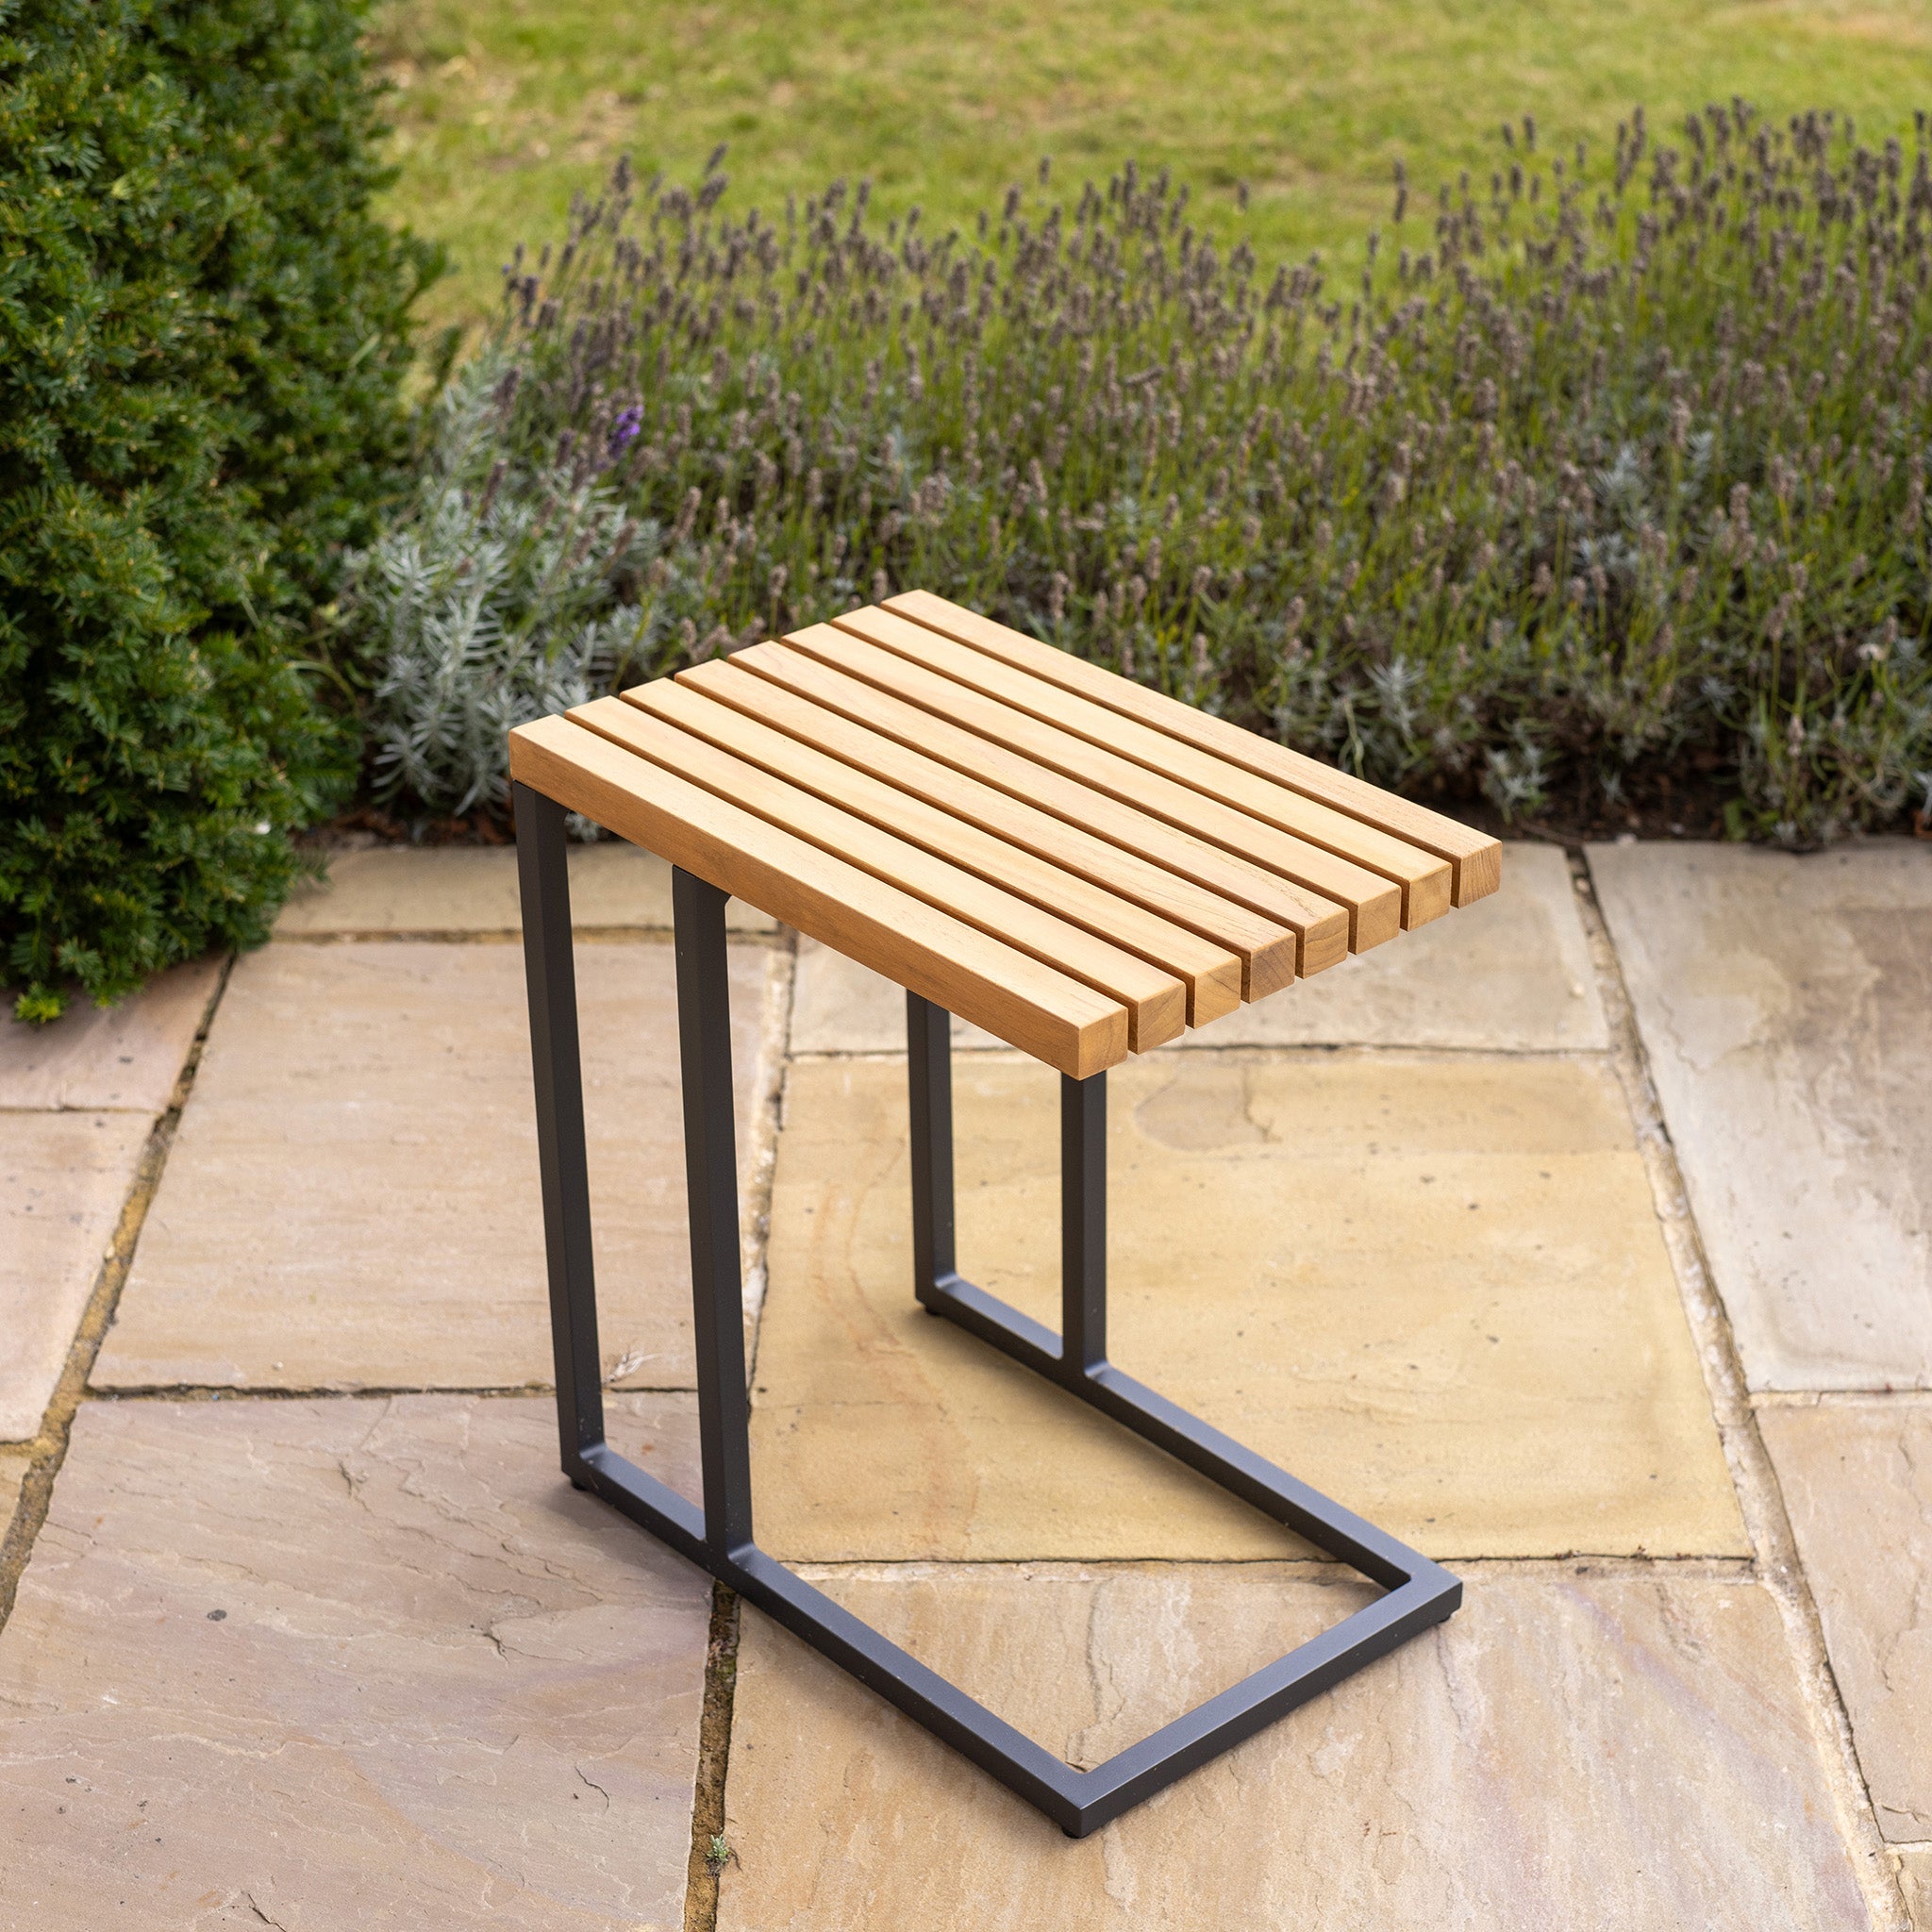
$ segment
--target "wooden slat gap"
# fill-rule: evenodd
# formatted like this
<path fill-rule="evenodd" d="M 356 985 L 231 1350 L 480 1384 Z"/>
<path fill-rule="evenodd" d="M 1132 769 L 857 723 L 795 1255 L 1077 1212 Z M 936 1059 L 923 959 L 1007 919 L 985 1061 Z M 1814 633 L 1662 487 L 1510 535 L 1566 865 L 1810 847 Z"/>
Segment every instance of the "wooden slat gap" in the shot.
<path fill-rule="evenodd" d="M 926 591 L 914 591 L 889 597 L 881 607 L 964 645 L 985 653 L 1236 763 L 1368 824 L 1386 830 L 1446 860 L 1454 870 L 1454 904 L 1460 908 L 1499 889 L 1501 871 L 1501 844 L 1488 834 L 1213 715 L 1130 681 L 1067 652 Z"/>
<path fill-rule="evenodd" d="M 632 705 L 658 715 L 722 749 L 1016 895 L 1177 979 L 1186 991 L 1187 1024 L 1199 1026 L 1240 1005 L 1241 963 L 1230 952 L 940 805 L 724 702 L 694 683 L 662 678 L 621 694 Z"/>
<path fill-rule="evenodd" d="M 653 707 L 612 697 L 575 708 L 568 715 L 574 722 L 787 831 L 1127 1006 L 1131 1050 L 1143 1051 L 1177 1037 L 1185 1026 L 1185 989 L 1178 978 L 874 824 L 710 741 Z"/>
<path fill-rule="evenodd" d="M 1358 952 L 1394 938 L 1401 927 L 1402 891 L 1394 882 L 1120 756 L 898 654 L 830 625 L 816 625 L 787 637 L 784 643 L 981 741 L 1024 758 L 1095 795 L 1152 817 L 1181 836 L 1206 842 L 1239 861 L 1269 871 L 1300 890 L 1321 894 L 1349 910 L 1351 948 Z"/>
<path fill-rule="evenodd" d="M 1238 953 L 1243 965 L 1243 998 L 1259 999 L 1294 977 L 1297 952 L 1318 971 L 1344 956 L 1349 930 L 1345 910 L 1113 801 L 785 645 L 767 642 L 678 675 L 728 702 L 757 711 L 758 707 L 736 681 L 743 675 L 837 720 L 845 743 L 826 747 L 875 770 L 880 761 L 862 747 L 876 743 L 891 749 L 898 782 L 1115 890 Z M 948 775 L 943 792 L 919 775 L 937 771 Z"/>
<path fill-rule="evenodd" d="M 1379 827 L 1371 826 L 1206 748 L 1191 744 L 1024 669 L 966 646 L 893 611 L 868 606 L 830 620 L 836 627 L 1156 776 L 1160 783 L 1281 832 L 1395 884 L 1402 894 L 1401 922 L 1408 929 L 1450 911 L 1454 875 L 1447 861 Z M 1217 816 L 1200 828 L 1221 824 L 1230 838 L 1239 832 Z"/>

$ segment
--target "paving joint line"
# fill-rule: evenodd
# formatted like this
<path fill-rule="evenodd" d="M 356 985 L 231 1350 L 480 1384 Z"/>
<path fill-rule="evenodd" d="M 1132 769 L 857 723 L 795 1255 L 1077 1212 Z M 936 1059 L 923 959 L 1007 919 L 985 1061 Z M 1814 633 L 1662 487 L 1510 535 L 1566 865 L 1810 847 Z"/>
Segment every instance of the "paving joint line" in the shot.
<path fill-rule="evenodd" d="M 728 1765 L 741 1627 L 741 1600 L 726 1585 L 714 1581 L 708 1630 L 684 1916 L 684 1932 L 715 1932 L 722 1871 L 732 1856 L 725 1840 L 724 1790 Z"/>
<path fill-rule="evenodd" d="M 37 1118 L 69 1116 L 118 1114 L 149 1114 L 153 1109 L 143 1107 L 114 1104 L 93 1107 L 73 1106 L 64 1103 L 54 1107 L 42 1107 L 0 1105 L 0 1116 L 14 1118 Z"/>
<path fill-rule="evenodd" d="M 7 1626 L 34 1543 L 49 1513 L 52 1487 L 67 1453 L 75 1417 L 89 1395 L 88 1379 L 117 1307 L 148 1211 L 158 1189 L 217 1012 L 235 968 L 236 955 L 225 958 L 165 1108 L 151 1129 L 91 1293 L 37 1435 L 25 1445 L 30 1460 L 11 1523 L 0 1543 L 0 1631 Z"/>
<path fill-rule="evenodd" d="M 891 1581 L 932 1575 L 1003 1571 L 1067 1571 L 1087 1574 L 1115 1570 L 1294 1570 L 1318 1576 L 1362 1581 L 1361 1574 L 1347 1563 L 1319 1557 L 1176 1557 L 1169 1555 L 1089 1557 L 846 1558 L 815 1559 L 774 1554 L 808 1581 L 821 1578 Z M 1663 1573 L 1722 1582 L 1751 1582 L 1757 1578 L 1754 1559 L 1692 1554 L 1664 1557 L 1620 1552 L 1504 1557 L 1448 1555 L 1441 1558 L 1459 1575 L 1477 1574 L 1548 1577 L 1582 1575 L 1637 1580 Z"/>
<path fill-rule="evenodd" d="M 716 1932 L 721 1874 L 732 1856 L 725 1840 L 725 1800 L 741 1621 L 740 1599 L 725 1584 L 714 1580 L 705 1664 L 684 1915 L 684 1932 Z M 741 1254 L 744 1286 L 743 1313 L 751 1330 L 746 1363 L 748 1403 L 755 1398 L 758 1352 L 768 1289 L 768 1250 L 776 1159 L 791 1056 L 790 1048 L 796 992 L 797 935 L 783 925 L 770 938 L 786 961 L 766 986 L 760 1031 L 760 1054 L 771 1056 L 751 1133 L 754 1155 L 745 1191 Z"/>
<path fill-rule="evenodd" d="M 1574 900 L 1588 941 L 1612 1043 L 1611 1054 L 1634 1128 L 1747 1535 L 1756 1553 L 1756 1574 L 1777 1607 L 1840 1817 L 1840 1833 L 1874 1924 L 1888 1932 L 1913 1932 L 1899 1863 L 1879 1829 L 1841 1692 L 1774 1466 L 1764 1444 L 1732 1326 L 1719 1292 L 1636 1022 L 1634 1006 L 1583 847 L 1568 845 Z"/>
<path fill-rule="evenodd" d="M 1135 1054 L 1112 1072 L 1166 1058 L 1180 1062 L 1194 1056 L 1348 1056 L 1367 1059 L 1388 1057 L 1426 1058 L 1448 1061 L 1464 1059 L 1612 1062 L 1615 1048 L 1581 1046 L 1537 1047 L 1461 1046 L 1424 1042 L 1220 1041 L 1191 1040 L 1166 1042 L 1147 1052 Z M 799 1049 L 789 1055 L 792 1062 L 829 1063 L 902 1064 L 907 1057 L 903 1048 Z M 953 1053 L 994 1064 L 1040 1066 L 1043 1063 L 1019 1050 L 1004 1046 L 982 1046 L 955 1043 Z"/>
<path fill-rule="evenodd" d="M 1864 1405 L 1922 1405 L 1932 1401 L 1932 1386 L 1915 1384 L 1808 1391 L 1755 1391 L 1749 1394 L 1754 1410 L 1786 1407 L 1810 1407 Z"/>
<path fill-rule="evenodd" d="M 785 928 L 790 944 L 782 951 L 786 963 L 766 984 L 760 1027 L 760 1057 L 768 1056 L 748 1138 L 750 1163 L 740 1160 L 744 1223 L 741 1237 L 743 1313 L 752 1329 L 747 1355 L 747 1389 L 755 1382 L 758 1343 L 768 1283 L 768 1246 L 778 1141 L 783 1116 L 796 983 L 796 935 Z"/>
<path fill-rule="evenodd" d="M 278 945 L 323 946 L 399 943 L 424 943 L 455 945 L 512 946 L 523 942 L 521 927 L 503 928 L 344 929 L 334 931 L 294 932 L 272 935 L 270 942 Z M 573 942 L 595 944 L 633 944 L 661 948 L 675 943 L 675 934 L 671 928 L 619 925 L 573 926 Z M 727 944 L 753 946 L 765 950 L 789 950 L 789 941 L 780 931 L 727 930 Z"/>
<path fill-rule="evenodd" d="M 390 1399 L 423 1395 L 470 1398 L 555 1400 L 555 1386 L 541 1382 L 510 1385 L 377 1385 L 351 1387 L 260 1385 L 141 1385 L 125 1387 L 88 1387 L 85 1399 L 98 1403 L 167 1401 L 192 1402 L 297 1401 Z M 600 1386 L 609 1396 L 696 1394 L 695 1383 L 658 1385 L 626 1384 L 621 1387 L 607 1382 Z"/>

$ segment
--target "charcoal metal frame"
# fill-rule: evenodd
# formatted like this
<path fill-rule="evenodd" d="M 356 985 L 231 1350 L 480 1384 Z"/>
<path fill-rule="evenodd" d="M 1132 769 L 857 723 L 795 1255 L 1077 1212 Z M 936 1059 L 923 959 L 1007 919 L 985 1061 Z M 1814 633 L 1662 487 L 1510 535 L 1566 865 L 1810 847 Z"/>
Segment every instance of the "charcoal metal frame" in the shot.
<path fill-rule="evenodd" d="M 518 783 L 515 808 L 562 1467 L 564 1473 L 731 1588 L 1035 1806 L 1071 1836 L 1082 1837 L 1457 1609 L 1462 1590 L 1456 1577 L 1111 1366 L 1106 1352 L 1106 1075 L 1062 1077 L 1062 1334 L 1058 1335 L 961 1277 L 956 1270 L 949 1022 L 944 1010 L 908 991 L 915 1289 L 920 1303 L 1028 1366 L 1384 1588 L 1386 1595 L 1092 1770 L 1077 1771 L 1019 1732 L 757 1547 L 753 1538 L 724 923 L 725 893 L 674 868 L 675 954 L 702 1461 L 702 1505 L 694 1505 L 619 1455 L 605 1441 L 563 807 Z"/>

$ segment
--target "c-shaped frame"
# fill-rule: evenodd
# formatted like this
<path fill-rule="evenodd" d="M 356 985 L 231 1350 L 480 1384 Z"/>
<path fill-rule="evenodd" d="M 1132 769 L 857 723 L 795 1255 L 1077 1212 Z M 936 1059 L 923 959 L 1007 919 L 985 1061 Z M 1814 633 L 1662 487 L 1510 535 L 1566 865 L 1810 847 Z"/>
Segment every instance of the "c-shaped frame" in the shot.
<path fill-rule="evenodd" d="M 1009 1725 L 758 1548 L 753 1538 L 724 924 L 725 893 L 679 869 L 674 871 L 676 974 L 702 1463 L 702 1507 L 694 1505 L 610 1449 L 605 1441 L 563 807 L 519 783 L 515 809 L 562 1468 L 574 1484 L 597 1494 L 815 1648 L 1080 1838 L 1456 1610 L 1462 1589 L 1456 1577 L 1114 1368 L 1106 1357 L 1106 1074 L 1062 1081 L 1062 1332 L 1059 1336 L 960 1277 L 955 1266 L 950 1042 L 946 1012 L 908 991 L 915 1291 L 920 1302 L 1085 1401 L 1384 1588 L 1386 1595 L 1091 1771 L 1077 1771 Z"/>

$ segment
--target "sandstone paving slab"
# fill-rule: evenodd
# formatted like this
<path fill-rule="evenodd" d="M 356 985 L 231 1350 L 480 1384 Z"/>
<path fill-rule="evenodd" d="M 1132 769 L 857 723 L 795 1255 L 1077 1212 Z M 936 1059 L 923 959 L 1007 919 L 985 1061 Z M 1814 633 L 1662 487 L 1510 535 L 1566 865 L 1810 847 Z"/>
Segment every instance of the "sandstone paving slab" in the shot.
<path fill-rule="evenodd" d="M 1521 842 L 1505 847 L 1502 888 L 1493 895 L 1301 982 L 1282 995 L 1244 1006 L 1176 1043 L 1186 1045 L 1372 1045 L 1520 1051 L 1606 1050 L 1610 1041 L 1566 854 L 1557 846 Z"/>
<path fill-rule="evenodd" d="M 1906 1848 L 1900 1854 L 1902 1887 L 1916 1932 L 1932 1932 L 1932 1842 Z"/>
<path fill-rule="evenodd" d="M 74 1335 L 99 1275 L 105 1251 L 115 1232 L 150 1132 L 151 1120 L 143 1113 L 52 1111 L 0 1114 L 0 1441 L 21 1441 L 35 1436 L 68 1356 Z"/>
<path fill-rule="evenodd" d="M 790 1040 L 792 1053 L 824 1054 L 904 1053 L 906 1046 L 906 992 L 891 980 L 814 940 L 802 936 L 798 941 Z M 957 1049 L 1011 1051 L 992 1034 L 952 1015 L 950 1032 Z"/>
<path fill-rule="evenodd" d="M 1710 844 L 1592 848 L 1589 857 L 1692 1202 L 1751 1385 L 1759 1390 L 1932 1388 L 1932 847 L 1917 841 L 1885 841 L 1802 857 Z"/>
<path fill-rule="evenodd" d="M 354 934 L 419 933 L 510 933 L 522 927 L 517 864 L 514 847 L 379 847 L 329 855 L 326 879 L 300 886 L 275 922 L 276 939 Z M 581 928 L 670 928 L 673 924 L 671 868 L 662 858 L 619 840 L 571 846 L 572 923 Z M 776 922 L 734 898 L 727 904 L 727 924 L 735 930 L 771 932 Z"/>
<path fill-rule="evenodd" d="M 394 941 L 320 946 L 275 944 L 238 962 L 93 1377 L 98 1388 L 274 1385 L 287 1388 L 512 1387 L 549 1381 L 552 1372 L 522 948 Z M 689 1386 L 691 1378 L 689 1264 L 673 951 L 665 942 L 583 944 L 576 952 L 605 1369 L 620 1386 Z M 755 943 L 731 948 L 734 1074 L 743 1127 L 769 1075 L 761 1048 L 765 994 L 780 956 Z"/>
<path fill-rule="evenodd" d="M 1511 1050 L 1604 1050 L 1609 1045 L 1606 1022 L 1565 854 L 1557 847 L 1521 843 L 1506 848 L 1501 892 L 1473 906 L 1187 1034 L 1162 1052 L 1199 1046 L 1358 1044 Z M 904 992 L 885 978 L 808 940 L 801 942 L 792 1027 L 793 1051 L 816 1053 L 903 1051 L 905 1043 Z M 994 1037 L 955 1022 L 954 1041 L 959 1047 L 998 1048 Z"/>
<path fill-rule="evenodd" d="M 681 1928 L 709 1597 L 707 1580 L 562 1480 L 547 1400 L 445 1398 L 86 1404 L 0 1646 L 0 1925 L 79 1932 L 120 1921 L 155 1928 L 267 1924 L 305 1932 L 356 1927 Z M 613 1398 L 612 1440 L 682 1486 L 695 1480 L 691 1397 Z"/>
<path fill-rule="evenodd" d="M 1881 1830 L 1890 1840 L 1932 1842 L 1932 1398 L 1891 1396 L 1828 1400 L 1814 1407 L 1764 1407 L 1758 1416 L 1824 1628 L 1827 1648 Z"/>
<path fill-rule="evenodd" d="M 140 992 L 108 1009 L 78 1003 L 45 1026 L 30 1026 L 11 1018 L 0 1024 L 0 1109 L 135 1110 L 158 1115 L 167 1107 L 220 976 L 220 960 L 208 959 L 175 967 L 154 977 Z"/>
<path fill-rule="evenodd" d="M 736 1685 L 719 1932 L 1025 1932 L 1055 1924 L 1093 1932 L 1166 1932 L 1174 1927 L 1561 1927 L 1566 1932 L 1764 1932 L 1764 1928 L 1865 1928 L 1869 1922 L 1773 1603 L 1739 1576 L 1498 1572 L 1476 1567 L 1459 1614 L 1089 1838 L 1075 1841 L 755 1611 L 746 1610 Z M 1315 1566 L 1258 1564 L 1097 1573 L 977 1566 L 896 1579 L 888 1573 L 820 1579 L 821 1586 L 1075 1763 L 1105 1756 L 1331 1621 L 1360 1593 L 1305 1574 Z"/>
<path fill-rule="evenodd" d="M 1609 1070 L 1599 1059 L 1254 1053 L 1155 1056 L 1116 1072 L 1110 1084 L 1111 1357 L 1119 1365 L 1344 1504 L 1432 1554 L 1536 1556 L 1574 1551 L 1744 1554 L 1748 1547 L 1628 1118 Z M 795 1060 L 789 1074 L 774 1191 L 769 1281 L 754 1375 L 753 1443 L 760 1542 L 803 1559 L 1271 1557 L 1295 1546 L 1281 1529 L 912 1301 L 904 1067 L 887 1060 Z M 955 1065 L 960 1268 L 982 1287 L 1058 1326 L 1058 1078 L 1014 1057 L 961 1056 Z"/>

